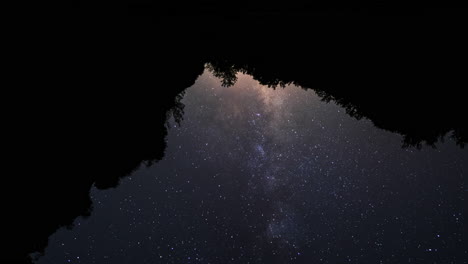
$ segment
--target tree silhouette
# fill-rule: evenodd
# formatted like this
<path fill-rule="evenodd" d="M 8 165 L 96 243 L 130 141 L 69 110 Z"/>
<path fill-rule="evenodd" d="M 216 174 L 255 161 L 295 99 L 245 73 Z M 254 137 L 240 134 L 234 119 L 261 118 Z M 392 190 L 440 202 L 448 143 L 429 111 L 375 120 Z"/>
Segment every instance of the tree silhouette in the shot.
<path fill-rule="evenodd" d="M 41 53 L 25 55 L 34 65 L 19 72 L 17 80 L 27 79 L 30 90 L 8 89 L 5 95 L 14 106 L 8 106 L 4 128 L 10 134 L 3 139 L 14 146 L 5 150 L 11 172 L 4 176 L 4 187 L 15 191 L 3 191 L 4 213 L 4 257 L 8 262 L 29 263 L 29 253 L 44 251 L 49 236 L 62 226 L 70 226 L 76 217 L 89 215 L 92 209 L 89 191 L 93 185 L 100 189 L 116 187 L 121 179 L 144 163 L 149 164 L 163 158 L 166 146 L 167 122 L 172 115 L 177 123 L 183 119 L 182 91 L 190 87 L 207 66 L 227 87 L 236 83 L 236 72 L 250 74 L 263 85 L 275 87 L 293 84 L 313 90 L 325 101 L 332 101 L 345 108 L 348 114 L 356 118 L 368 118 L 379 128 L 404 135 L 404 146 L 433 145 L 448 134 L 462 147 L 468 142 L 468 131 L 464 115 L 465 107 L 466 65 L 462 64 L 467 56 L 460 23 L 450 23 L 446 26 L 438 20 L 421 29 L 419 18 L 406 20 L 397 27 L 395 21 L 354 23 L 349 19 L 354 13 L 341 19 L 334 17 L 325 23 L 311 18 L 319 11 L 310 7 L 303 9 L 287 5 L 263 9 L 264 1 L 252 6 L 252 10 L 239 14 L 244 18 L 207 21 L 206 17 L 191 16 L 174 21 L 168 16 L 146 12 L 158 23 L 141 25 L 137 16 L 115 15 L 126 13 L 125 6 L 130 2 L 119 2 L 119 10 L 108 16 L 106 4 L 87 10 L 87 2 L 82 1 L 73 15 L 73 25 L 63 32 L 70 32 L 70 36 L 56 33 L 41 37 L 48 40 L 34 48 Z M 61 47 L 50 44 L 58 38 L 69 41 Z M 208 14 L 219 9 L 204 8 Z M 338 16 L 344 12 L 330 11 Z M 448 18 L 453 12 L 444 11 Z"/>

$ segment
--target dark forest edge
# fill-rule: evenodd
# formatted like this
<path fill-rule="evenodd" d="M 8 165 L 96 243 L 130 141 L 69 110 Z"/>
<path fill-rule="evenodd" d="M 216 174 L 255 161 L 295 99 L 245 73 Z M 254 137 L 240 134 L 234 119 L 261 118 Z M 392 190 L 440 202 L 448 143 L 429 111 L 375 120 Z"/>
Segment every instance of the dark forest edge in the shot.
<path fill-rule="evenodd" d="M 301 87 L 306 90 L 313 89 L 324 102 L 333 102 L 344 108 L 347 114 L 357 119 L 367 118 L 377 127 L 391 132 L 400 134 L 403 138 L 402 147 L 413 147 L 419 149 L 426 145 L 436 148 L 437 143 L 442 142 L 448 137 L 455 141 L 462 149 L 468 141 L 467 134 L 467 127 L 462 117 L 463 101 L 458 98 L 453 98 L 430 91 L 423 91 L 413 87 L 398 87 L 398 81 L 412 81 L 408 79 L 393 80 L 390 87 L 381 86 L 380 89 L 376 87 L 346 87 L 350 85 L 345 82 L 321 86 L 305 86 L 315 84 L 304 78 L 290 79 L 283 79 L 273 76 L 268 77 L 256 74 L 257 70 L 247 67 L 238 67 L 225 61 L 220 63 L 208 64 L 207 68 L 217 77 L 221 79 L 222 84 L 227 87 L 234 85 L 237 79 L 235 75 L 239 72 L 253 76 L 261 84 L 273 88 L 284 87 L 291 84 Z M 453 83 L 454 87 L 445 89 L 449 90 L 456 90 L 459 84 Z M 383 75 L 378 77 L 387 80 Z M 435 82 L 435 80 L 431 79 L 428 81 Z M 386 89 L 380 92 L 382 88 Z M 456 94 L 457 90 L 452 92 Z M 395 95 L 388 94 L 395 93 Z"/>
<path fill-rule="evenodd" d="M 163 158 L 166 146 L 167 122 L 170 115 L 180 121 L 183 117 L 182 95 L 184 90 L 192 85 L 208 63 L 212 71 L 227 85 L 235 83 L 235 74 L 240 71 L 251 75 L 262 84 L 273 87 L 292 84 L 312 89 L 326 101 L 332 101 L 343 107 L 355 118 L 369 118 L 377 127 L 403 135 L 405 146 L 434 145 L 449 132 L 460 147 L 468 142 L 467 126 L 462 113 L 466 112 L 464 92 L 467 80 L 462 77 L 466 70 L 466 44 L 456 17 L 441 23 L 439 15 L 435 20 L 378 18 L 371 23 L 367 20 L 317 19 L 305 9 L 300 17 L 290 16 L 292 9 L 262 11 L 262 5 L 244 19 L 216 14 L 208 19 L 204 16 L 184 16 L 185 8 L 173 15 L 154 15 L 154 3 L 141 1 L 142 11 L 150 4 L 151 12 L 142 12 L 128 7 L 129 2 L 122 0 L 115 14 L 102 13 L 106 5 L 86 10 L 86 2 L 78 3 L 78 10 L 72 17 L 74 24 L 65 36 L 53 30 L 39 34 L 45 45 L 27 49 L 25 57 L 30 62 L 20 76 L 26 86 L 47 88 L 28 91 L 19 90 L 8 93 L 8 100 L 18 103 L 9 109 L 8 131 L 13 135 L 7 138 L 14 146 L 8 154 L 13 172 L 5 177 L 5 185 L 15 190 L 4 192 L 5 223 L 3 227 L 7 245 L 2 258 L 15 263 L 29 263 L 29 253 L 43 251 L 47 245 L 48 237 L 61 227 L 70 226 L 78 216 L 89 216 L 93 206 L 88 193 L 93 185 L 100 189 L 117 187 L 120 179 L 128 175 L 143 163 L 148 165 Z M 348 15 L 356 13 L 340 10 Z M 292 18 L 285 21 L 282 15 Z"/>

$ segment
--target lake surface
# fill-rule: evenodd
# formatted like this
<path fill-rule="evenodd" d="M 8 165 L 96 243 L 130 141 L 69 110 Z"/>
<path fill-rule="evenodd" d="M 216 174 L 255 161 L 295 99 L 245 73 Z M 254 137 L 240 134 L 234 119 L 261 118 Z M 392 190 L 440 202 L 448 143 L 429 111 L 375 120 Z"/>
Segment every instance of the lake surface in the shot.
<path fill-rule="evenodd" d="M 90 217 L 77 219 L 71 229 L 63 228 L 51 236 L 44 255 L 36 261 L 40 264 L 71 263 L 466 263 L 468 246 L 464 232 L 466 187 L 465 180 L 468 169 L 468 151 L 457 146 L 449 139 L 432 147 L 402 148 L 402 136 L 376 128 L 370 120 L 357 120 L 347 115 L 344 109 L 332 103 L 325 103 L 312 91 L 291 85 L 274 89 L 261 85 L 250 76 L 239 73 L 236 85 L 225 87 L 207 69 L 186 92 L 182 101 L 185 106 L 184 120 L 178 124 L 171 119 L 164 160 L 149 166 L 143 165 L 130 176 L 123 179 L 117 188 L 100 191 L 94 188 L 90 191 L 94 206 Z"/>

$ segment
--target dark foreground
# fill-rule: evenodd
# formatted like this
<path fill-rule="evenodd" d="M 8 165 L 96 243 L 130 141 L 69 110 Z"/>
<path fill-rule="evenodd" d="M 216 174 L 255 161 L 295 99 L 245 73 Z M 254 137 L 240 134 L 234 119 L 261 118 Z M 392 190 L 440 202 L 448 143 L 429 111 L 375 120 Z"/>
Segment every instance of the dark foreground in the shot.
<path fill-rule="evenodd" d="M 81 9 L 71 16 L 73 23 L 64 34 L 52 29 L 41 35 L 45 42 L 28 54 L 29 63 L 22 79 L 26 84 L 44 88 L 26 92 L 14 90 L 7 96 L 17 104 L 10 108 L 6 124 L 12 136 L 5 139 L 15 147 L 8 150 L 9 164 L 14 170 L 4 176 L 4 239 L 7 245 L 2 258 L 15 262 L 28 262 L 30 253 L 44 251 L 50 237 L 59 227 L 71 225 L 77 217 L 90 215 L 93 207 L 88 193 L 94 184 L 99 190 L 116 187 L 121 179 L 129 175 L 143 162 L 150 164 L 163 159 L 166 149 L 167 123 L 172 115 L 179 122 L 183 117 L 182 92 L 192 86 L 208 65 L 212 73 L 227 86 L 236 84 L 236 73 L 242 72 L 251 76 L 262 85 L 278 86 L 291 84 L 313 90 L 322 100 L 334 102 L 353 118 L 370 120 L 375 127 L 403 136 L 399 146 L 416 150 L 439 144 L 444 137 L 461 149 L 468 141 L 464 91 L 466 84 L 466 51 L 461 28 L 465 13 L 460 9 L 429 9 L 395 13 L 392 9 L 334 10 L 319 15 L 306 9 L 278 9 L 220 14 L 209 5 L 198 15 L 169 7 L 161 14 L 153 15 L 154 5 L 141 4 L 122 9 L 113 15 Z M 417 225 L 426 231 L 438 223 L 455 232 L 463 232 L 464 215 L 458 215 L 464 198 L 465 171 L 452 172 L 466 165 L 466 150 L 455 167 L 431 175 L 436 183 L 440 183 L 438 176 L 456 180 L 445 186 L 444 193 L 456 193 L 455 198 L 441 194 L 442 208 L 437 214 L 423 213 L 424 219 L 415 218 L 407 221 L 423 220 L 413 226 L 418 233 Z M 466 257 L 466 242 L 455 235 L 443 251 L 423 260 L 438 263 L 461 263 Z M 405 260 L 409 251 L 389 252 L 384 249 L 379 253 L 386 263 Z M 419 199 L 409 194 L 408 199 L 392 209 L 396 216 L 403 205 Z M 425 205 L 413 204 L 410 209 L 440 205 L 432 202 Z M 426 186 L 430 199 L 435 199 L 434 189 Z M 372 224 L 387 213 L 381 212 Z M 418 246 L 411 236 L 409 244 Z M 352 220 L 341 214 L 344 222 Z M 310 155 L 302 149 L 300 155 Z M 384 232 L 384 228 L 372 231 Z"/>

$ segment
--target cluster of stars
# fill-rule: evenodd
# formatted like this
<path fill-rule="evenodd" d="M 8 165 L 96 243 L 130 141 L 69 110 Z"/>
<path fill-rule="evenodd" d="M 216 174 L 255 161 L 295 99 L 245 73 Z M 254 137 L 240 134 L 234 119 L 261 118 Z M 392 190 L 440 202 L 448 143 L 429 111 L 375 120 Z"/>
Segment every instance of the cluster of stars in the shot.
<path fill-rule="evenodd" d="M 262 86 L 249 76 L 240 74 L 236 86 L 225 88 L 209 72 L 205 72 L 193 87 L 189 88 L 184 99 L 185 115 L 181 126 L 170 127 L 165 158 L 149 168 L 142 167 L 133 175 L 122 180 L 119 188 L 103 191 L 91 190 L 95 209 L 88 219 L 79 219 L 72 230 L 61 230 L 51 237 L 50 246 L 37 263 L 317 263 L 462 263 L 466 258 L 466 242 L 463 238 L 463 214 L 465 189 L 460 171 L 468 171 L 468 153 L 447 142 L 438 151 L 402 149 L 400 136 L 376 129 L 370 121 L 352 119 L 337 105 L 324 103 L 314 92 L 292 86 L 275 90 Z"/>

